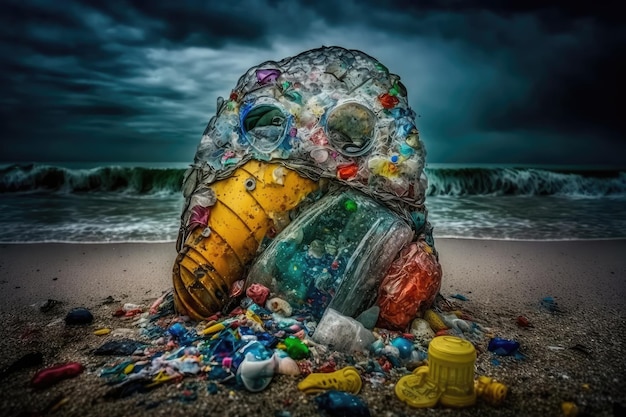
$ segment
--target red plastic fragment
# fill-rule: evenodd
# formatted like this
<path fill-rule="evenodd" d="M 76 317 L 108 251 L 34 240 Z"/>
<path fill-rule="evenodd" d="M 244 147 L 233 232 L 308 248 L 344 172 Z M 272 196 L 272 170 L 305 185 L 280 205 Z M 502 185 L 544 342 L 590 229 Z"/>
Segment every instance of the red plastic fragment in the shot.
<path fill-rule="evenodd" d="M 140 314 L 144 311 L 141 309 L 134 309 L 132 310 L 126 311 L 124 314 L 125 317 L 132 317 L 136 315 Z"/>
<path fill-rule="evenodd" d="M 243 308 L 238 306 L 239 307 L 234 308 L 229 314 L 230 317 L 236 316 L 241 314 L 245 314 Z"/>
<path fill-rule="evenodd" d="M 164 293 L 153 302 L 149 309 L 149 315 L 153 315 L 157 314 L 160 306 L 164 301 L 168 293 Z"/>
<path fill-rule="evenodd" d="M 343 180 L 347 180 L 356 176 L 358 172 L 359 166 L 353 163 L 352 164 L 344 165 L 338 167 L 337 170 L 337 177 Z"/>
<path fill-rule="evenodd" d="M 521 315 L 517 317 L 516 321 L 517 325 L 524 328 L 533 327 L 533 326 L 528 319 L 524 316 L 521 316 Z"/>
<path fill-rule="evenodd" d="M 264 306 L 267 299 L 271 291 L 265 286 L 261 284 L 253 283 L 246 291 L 246 295 L 255 303 L 260 306 Z"/>
<path fill-rule="evenodd" d="M 218 312 L 211 316 L 206 318 L 206 321 L 217 321 L 221 318 L 222 314 Z"/>
<path fill-rule="evenodd" d="M 72 378 L 82 373 L 84 369 L 83 365 L 77 362 L 70 362 L 68 363 L 56 365 L 39 371 L 34 375 L 31 381 L 31 385 L 35 388 L 46 388 L 64 379 Z"/>
<path fill-rule="evenodd" d="M 387 93 L 383 93 L 378 96 L 378 99 L 382 106 L 386 109 L 390 109 L 394 107 L 399 103 L 399 99 L 398 98 Z"/>
<path fill-rule="evenodd" d="M 336 365 L 335 361 L 331 358 L 331 359 L 321 365 L 317 370 L 317 372 L 322 373 L 327 373 L 334 372 L 336 369 Z"/>
<path fill-rule="evenodd" d="M 393 364 L 383 356 L 383 357 L 378 358 L 378 362 L 381 367 L 385 372 L 388 372 L 393 368 Z"/>
<path fill-rule="evenodd" d="M 189 230 L 190 232 L 194 230 L 198 227 L 206 227 L 208 224 L 210 213 L 210 207 L 206 207 L 197 205 L 192 208 L 189 223 Z"/>
<path fill-rule="evenodd" d="M 326 134 L 322 128 L 318 128 L 311 133 L 309 140 L 316 145 L 321 146 L 326 146 L 329 142 L 328 138 Z"/>

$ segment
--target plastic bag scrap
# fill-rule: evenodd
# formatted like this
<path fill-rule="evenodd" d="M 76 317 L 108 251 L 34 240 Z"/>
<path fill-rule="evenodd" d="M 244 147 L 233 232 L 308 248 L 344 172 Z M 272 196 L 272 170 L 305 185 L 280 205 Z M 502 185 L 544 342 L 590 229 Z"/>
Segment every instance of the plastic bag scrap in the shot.
<path fill-rule="evenodd" d="M 404 330 L 418 314 L 423 312 L 432 304 L 440 289 L 441 284 L 442 270 L 430 246 L 422 241 L 412 243 L 401 251 L 399 256 L 390 267 L 385 276 L 379 289 L 377 304 L 381 309 L 378 326 L 400 330 Z"/>
<path fill-rule="evenodd" d="M 218 98 L 217 112 L 205 129 L 192 165 L 186 173 L 183 186 L 185 201 L 177 247 L 179 255 L 174 266 L 175 301 L 177 310 L 196 319 L 206 318 L 228 306 L 232 285 L 243 278 L 250 264 L 266 262 L 260 259 L 268 249 L 282 255 L 290 270 L 270 269 L 263 278 L 247 280 L 247 286 L 260 282 L 296 304 L 305 304 L 310 300 L 317 305 L 319 318 L 329 305 L 341 312 L 353 317 L 372 306 L 380 280 L 402 246 L 411 241 L 425 240 L 437 257 L 424 203 L 427 180 L 424 174 L 425 151 L 415 123 L 415 113 L 409 106 L 406 90 L 399 78 L 375 59 L 362 52 L 338 47 L 321 47 L 277 62 L 269 61 L 249 69 L 240 79 L 227 100 Z M 348 190 L 353 194 L 339 207 L 324 196 L 347 195 Z M 310 229 L 301 237 L 290 223 L 299 221 L 299 226 Z M 365 300 L 351 300 L 362 286 Z M 428 292 L 426 300 L 417 300 L 420 306 L 433 303 Z M 376 226 L 375 218 L 391 219 Z M 359 233 L 351 240 L 350 229 Z"/>

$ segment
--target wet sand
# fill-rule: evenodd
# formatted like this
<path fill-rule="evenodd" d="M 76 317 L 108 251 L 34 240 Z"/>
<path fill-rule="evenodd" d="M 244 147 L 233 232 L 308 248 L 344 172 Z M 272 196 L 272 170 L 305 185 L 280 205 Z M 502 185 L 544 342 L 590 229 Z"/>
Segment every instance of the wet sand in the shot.
<path fill-rule="evenodd" d="M 510 306 L 531 303 L 546 295 L 556 296 L 565 305 L 603 305 L 624 310 L 626 305 L 626 240 L 570 241 L 554 241 L 550 242 L 438 239 L 436 243 L 444 273 L 442 292 L 470 294 L 472 298 L 486 304 L 503 303 Z M 126 296 L 130 299 L 155 298 L 172 285 L 171 271 L 176 255 L 174 243 L 82 244 L 51 244 L 14 244 L 0 246 L 0 304 L 3 310 L 40 302 L 50 298 L 77 305 L 96 302 L 108 296 Z"/>
<path fill-rule="evenodd" d="M 458 415 L 561 415 L 562 401 L 574 401 L 578 406 L 580 415 L 618 416 L 626 404 L 626 324 L 626 240 L 570 241 L 544 242 L 438 239 L 436 243 L 444 273 L 441 293 L 478 319 L 494 335 L 518 340 L 527 359 L 499 358 L 496 363 L 491 352 L 478 352 L 477 374 L 492 376 L 509 385 L 510 391 L 504 406 L 497 408 L 482 404 L 461 410 Z M 0 330 L 1 370 L 24 353 L 35 350 L 43 352 L 45 365 L 74 360 L 88 362 L 86 373 L 43 391 L 28 389 L 28 383 L 37 367 L 17 372 L 0 380 L 0 415 L 13 415 L 26 410 L 41 410 L 58 394 L 70 398 L 56 415 L 243 415 L 273 415 L 280 410 L 294 415 L 318 415 L 314 401 L 296 389 L 297 378 L 277 376 L 268 389 L 258 394 L 223 389 L 214 397 L 202 390 L 194 402 L 184 403 L 176 399 L 182 388 L 176 384 L 114 402 L 101 400 L 105 388 L 96 373 L 103 364 L 89 358 L 89 351 L 106 340 L 91 333 L 99 325 L 133 327 L 112 321 L 111 312 L 124 302 L 149 304 L 171 286 L 171 270 L 176 254 L 173 243 L 125 244 L 6 244 L 0 246 L 0 312 L 3 324 Z M 397 375 L 378 387 L 365 384 L 362 394 L 373 416 L 430 415 L 448 415 L 453 411 L 440 408 L 433 410 L 412 409 L 400 402 L 392 392 Z M 80 306 L 90 309 L 95 315 L 94 324 L 84 328 L 66 328 L 61 320 L 69 309 Z M 539 299 L 553 296 L 563 313 L 553 314 L 539 307 Z M 62 302 L 54 313 L 42 313 L 39 308 L 48 298 Z M 523 329 L 514 324 L 517 315 L 526 315 L 534 324 L 533 328 Z M 468 302 L 450 298 L 457 293 L 467 297 Z M 153 408 L 146 407 L 146 400 L 159 404 Z M 569 348 L 582 345 L 588 353 Z"/>

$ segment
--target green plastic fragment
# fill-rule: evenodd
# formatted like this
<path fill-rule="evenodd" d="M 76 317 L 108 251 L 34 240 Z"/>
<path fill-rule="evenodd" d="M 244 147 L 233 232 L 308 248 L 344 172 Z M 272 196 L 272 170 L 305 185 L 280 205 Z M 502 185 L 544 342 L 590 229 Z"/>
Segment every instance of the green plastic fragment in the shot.
<path fill-rule="evenodd" d="M 284 342 L 287 348 L 287 353 L 292 359 L 296 360 L 303 359 L 309 356 L 309 349 L 299 338 L 292 336 L 288 336 Z"/>
<path fill-rule="evenodd" d="M 349 199 L 344 202 L 344 207 L 347 212 L 356 212 L 358 208 L 357 204 L 354 200 L 350 199 Z"/>
<path fill-rule="evenodd" d="M 288 91 L 284 93 L 284 96 L 291 101 L 295 102 L 301 105 L 302 105 L 302 97 L 300 93 L 296 91 Z"/>
<path fill-rule="evenodd" d="M 378 70 L 387 74 L 389 74 L 389 72 L 388 68 L 379 62 L 376 62 L 375 67 Z"/>

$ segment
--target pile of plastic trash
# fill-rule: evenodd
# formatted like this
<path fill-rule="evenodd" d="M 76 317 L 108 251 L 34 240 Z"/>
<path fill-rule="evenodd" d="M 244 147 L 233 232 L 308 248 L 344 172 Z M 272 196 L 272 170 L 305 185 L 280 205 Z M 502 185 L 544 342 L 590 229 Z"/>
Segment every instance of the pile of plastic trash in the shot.
<path fill-rule="evenodd" d="M 486 391 L 475 384 L 489 385 L 489 378 L 474 381 L 474 363 L 476 356 L 472 343 L 480 343 L 486 334 L 480 326 L 460 310 L 428 309 L 422 318 L 414 319 L 406 333 L 375 327 L 379 309 L 373 308 L 354 319 L 329 308 L 318 321 L 307 309 L 295 310 L 260 284 L 249 290 L 239 305 L 226 315 L 217 314 L 211 320 L 198 322 L 174 313 L 172 292 L 163 295 L 147 312 L 127 305 L 119 314 L 132 319 L 136 329 L 137 338 L 112 338 L 94 351 L 93 355 L 116 355 L 115 359 L 101 369 L 100 375 L 110 387 L 106 398 L 120 398 L 149 391 L 169 382 L 180 382 L 186 378 L 202 377 L 216 392 L 219 385 L 254 392 L 265 390 L 276 374 L 299 376 L 298 389 L 305 393 L 319 395 L 318 405 L 336 408 L 347 401 L 364 405 L 357 395 L 365 382 L 375 387 L 388 381 L 392 376 L 403 376 L 397 384 L 396 393 L 399 399 L 414 407 L 433 407 L 441 395 L 452 391 L 435 386 L 436 400 L 425 403 L 418 401 L 423 384 L 432 387 L 432 381 L 420 382 L 428 358 L 431 366 L 438 353 L 432 351 L 433 340 L 459 341 L 466 351 L 461 353 L 467 387 L 465 403 L 451 406 L 473 405 L 476 395 Z M 455 352 L 448 350 L 443 361 L 450 366 L 460 366 L 449 356 Z M 500 384 L 500 395 L 493 403 L 502 401 L 507 389 Z M 449 309 L 455 307 L 443 298 L 439 304 Z M 459 383 L 448 381 L 447 385 L 453 386 Z"/>

